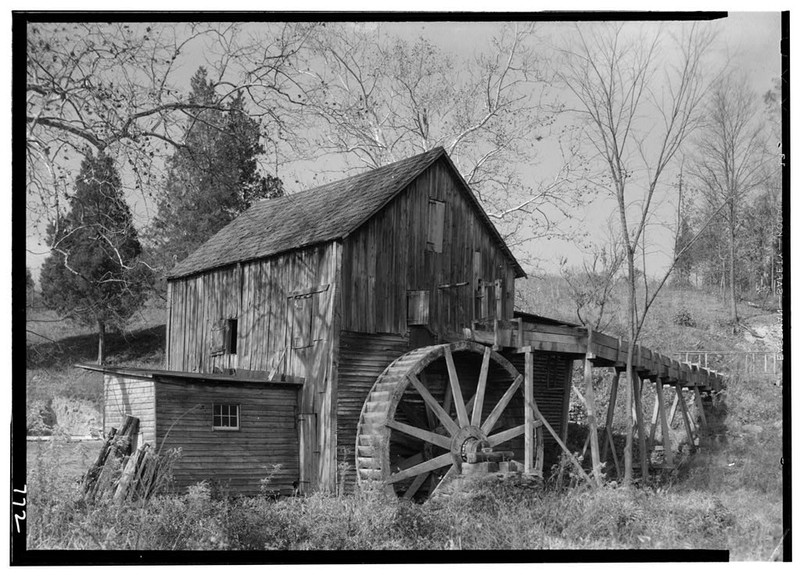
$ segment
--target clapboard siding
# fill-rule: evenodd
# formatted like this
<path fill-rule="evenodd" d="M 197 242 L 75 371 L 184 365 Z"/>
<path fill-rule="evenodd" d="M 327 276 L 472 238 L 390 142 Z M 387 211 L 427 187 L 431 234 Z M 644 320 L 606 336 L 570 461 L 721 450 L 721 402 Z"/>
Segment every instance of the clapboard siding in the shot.
<path fill-rule="evenodd" d="M 154 384 L 152 380 L 117 375 L 107 373 L 104 377 L 104 431 L 107 435 L 112 427 L 120 429 L 127 414 L 139 418 L 139 435 L 142 442 L 154 446 L 155 440 L 155 401 Z"/>
<path fill-rule="evenodd" d="M 337 417 L 337 460 L 340 466 L 348 468 L 345 480 L 346 490 L 352 491 L 355 480 L 354 474 L 356 434 L 360 413 L 369 392 L 384 369 L 408 350 L 408 340 L 402 336 L 389 334 L 368 334 L 348 332 L 342 332 L 340 336 L 338 374 L 338 391 L 336 407 Z"/>
<path fill-rule="evenodd" d="M 156 389 L 157 434 L 161 451 L 177 448 L 182 452 L 173 470 L 175 487 L 179 491 L 205 479 L 245 494 L 258 494 L 261 480 L 271 474 L 275 465 L 280 467 L 272 478 L 269 489 L 290 492 L 300 476 L 297 419 L 297 388 L 285 386 L 172 384 L 158 383 Z M 216 403 L 240 405 L 240 430 L 232 431 L 212 429 L 212 404 Z"/>
<path fill-rule="evenodd" d="M 565 402 L 568 402 L 573 360 L 569 357 L 554 353 L 535 351 L 534 356 L 534 396 L 537 406 L 544 417 L 562 439 L 566 420 Z M 545 466 L 548 467 L 558 462 L 561 453 L 561 449 L 549 433 L 544 431 Z M 525 364 L 524 354 L 513 354 L 508 357 L 520 373 L 524 374 Z M 524 419 L 518 422 L 524 423 Z"/>
<path fill-rule="evenodd" d="M 446 162 L 441 161 L 434 164 L 413 181 L 405 190 L 355 232 L 344 239 L 342 265 L 343 329 L 357 332 L 405 334 L 407 330 L 407 292 L 411 290 L 428 290 L 430 294 L 430 329 L 442 337 L 457 337 L 480 313 L 475 312 L 475 292 L 478 277 L 491 282 L 499 278 L 504 281 L 502 318 L 512 318 L 515 269 L 498 240 L 482 220 Z M 441 253 L 428 250 L 429 200 L 444 202 L 444 224 Z M 492 300 L 488 303 L 486 317 L 495 317 L 496 303 Z M 438 287 L 458 283 L 469 283 L 458 287 L 444 288 Z M 475 252 L 479 253 L 479 265 L 475 263 Z M 493 288 L 486 297 L 492 298 Z"/>

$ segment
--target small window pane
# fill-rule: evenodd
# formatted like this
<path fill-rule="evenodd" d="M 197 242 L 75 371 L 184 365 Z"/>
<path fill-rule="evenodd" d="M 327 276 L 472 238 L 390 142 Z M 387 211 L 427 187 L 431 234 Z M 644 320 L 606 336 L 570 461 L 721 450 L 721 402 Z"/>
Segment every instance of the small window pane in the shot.
<path fill-rule="evenodd" d="M 227 404 L 214 404 L 212 412 L 212 427 L 215 429 L 230 429 L 235 430 L 239 429 L 239 405 Z"/>

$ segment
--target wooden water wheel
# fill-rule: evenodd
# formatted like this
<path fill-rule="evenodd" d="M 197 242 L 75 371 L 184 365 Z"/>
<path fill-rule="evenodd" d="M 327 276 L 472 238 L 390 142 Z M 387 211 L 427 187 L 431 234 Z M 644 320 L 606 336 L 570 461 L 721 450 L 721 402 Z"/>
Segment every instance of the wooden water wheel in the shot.
<path fill-rule="evenodd" d="M 506 460 L 514 455 L 508 448 L 520 446 L 524 432 L 524 406 L 521 375 L 511 363 L 492 349 L 473 342 L 465 341 L 416 349 L 396 359 L 381 375 L 373 386 L 361 411 L 356 442 L 356 470 L 359 484 L 381 482 L 387 492 L 406 498 L 423 499 L 431 495 L 443 480 L 461 472 L 465 463 Z"/>

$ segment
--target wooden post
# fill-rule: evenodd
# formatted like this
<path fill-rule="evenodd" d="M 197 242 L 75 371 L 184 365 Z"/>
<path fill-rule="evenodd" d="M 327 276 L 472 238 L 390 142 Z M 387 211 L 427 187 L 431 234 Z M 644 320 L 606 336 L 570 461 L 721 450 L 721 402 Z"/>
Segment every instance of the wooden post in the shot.
<path fill-rule="evenodd" d="M 533 425 L 535 418 L 533 406 L 534 392 L 534 361 L 532 349 L 525 352 L 524 403 L 524 474 L 533 474 L 534 470 L 534 460 L 535 442 Z"/>
<path fill-rule="evenodd" d="M 640 460 L 640 464 L 643 481 L 646 483 L 648 478 L 648 468 L 647 464 L 648 458 L 645 426 L 643 418 L 642 407 L 642 383 L 637 372 L 633 370 L 633 387 L 639 442 Z"/>
<path fill-rule="evenodd" d="M 694 452 L 695 448 L 695 444 L 693 430 L 690 421 L 690 419 L 683 394 L 682 388 L 679 383 L 676 389 L 678 396 L 684 424 L 690 445 L 690 451 Z"/>
<path fill-rule="evenodd" d="M 607 450 L 610 444 L 613 453 L 614 452 L 613 437 L 611 429 L 613 422 L 618 390 L 619 378 L 619 371 L 615 369 L 615 372 L 612 381 L 609 403 L 606 419 L 605 434 L 601 456 L 601 460 L 605 461 L 607 456 Z M 615 465 L 616 465 L 616 456 L 614 453 Z"/>
<path fill-rule="evenodd" d="M 659 415 L 660 411 L 660 403 L 661 399 L 658 395 L 655 400 L 653 411 L 651 418 L 651 425 L 647 439 L 650 446 L 655 445 L 656 439 L 656 433 L 658 422 Z"/>
<path fill-rule="evenodd" d="M 704 428 L 707 428 L 708 426 L 706 418 L 703 407 L 701 394 L 698 386 L 696 384 L 694 387 L 694 393 L 695 401 L 698 406 L 699 412 Z"/>
<path fill-rule="evenodd" d="M 602 486 L 602 471 L 600 459 L 597 429 L 596 412 L 592 375 L 592 363 L 591 358 L 593 354 L 590 352 L 592 343 L 592 330 L 589 326 L 587 340 L 587 352 L 584 359 L 584 372 L 585 396 L 587 411 L 587 418 L 589 426 L 591 449 L 593 472 L 597 486 Z"/>
<path fill-rule="evenodd" d="M 663 384 L 660 376 L 656 378 L 656 388 L 661 422 L 662 440 L 667 466 L 672 468 L 674 463 L 669 434 L 669 428 L 665 404 L 663 394 Z"/>
<path fill-rule="evenodd" d="M 495 302 L 496 308 L 495 313 L 495 317 L 497 320 L 501 320 L 504 318 L 503 313 L 503 279 L 496 279 L 494 283 L 495 291 Z"/>
<path fill-rule="evenodd" d="M 669 415 L 668 422 L 669 426 L 672 427 L 674 423 L 674 420 L 676 415 L 678 404 L 678 397 L 679 389 L 680 388 L 676 387 L 676 394 L 671 407 Z"/>

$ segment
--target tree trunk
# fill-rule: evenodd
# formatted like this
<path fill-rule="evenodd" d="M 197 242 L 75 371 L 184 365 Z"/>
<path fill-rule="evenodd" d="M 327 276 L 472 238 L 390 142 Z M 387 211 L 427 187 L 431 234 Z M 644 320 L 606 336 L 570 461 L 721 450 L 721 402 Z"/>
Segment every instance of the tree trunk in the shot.
<path fill-rule="evenodd" d="M 632 482 L 633 471 L 632 466 L 633 424 L 634 398 L 632 388 L 634 384 L 633 373 L 633 364 L 635 329 L 635 299 L 636 295 L 634 270 L 634 254 L 629 249 L 627 254 L 628 264 L 628 347 L 626 363 L 626 404 L 627 420 L 626 441 L 624 451 L 624 484 L 629 486 Z"/>
<path fill-rule="evenodd" d="M 105 328 L 105 324 L 102 320 L 98 320 L 98 353 L 97 362 L 99 365 L 103 365 L 104 361 Z"/>
<path fill-rule="evenodd" d="M 734 226 L 735 222 L 734 215 L 735 217 L 733 202 L 731 202 L 730 215 L 730 223 L 729 254 L 730 264 L 729 268 L 730 302 L 730 310 L 734 333 L 738 332 L 738 324 L 739 322 L 737 304 L 736 276 L 735 245 L 735 230 Z"/>

